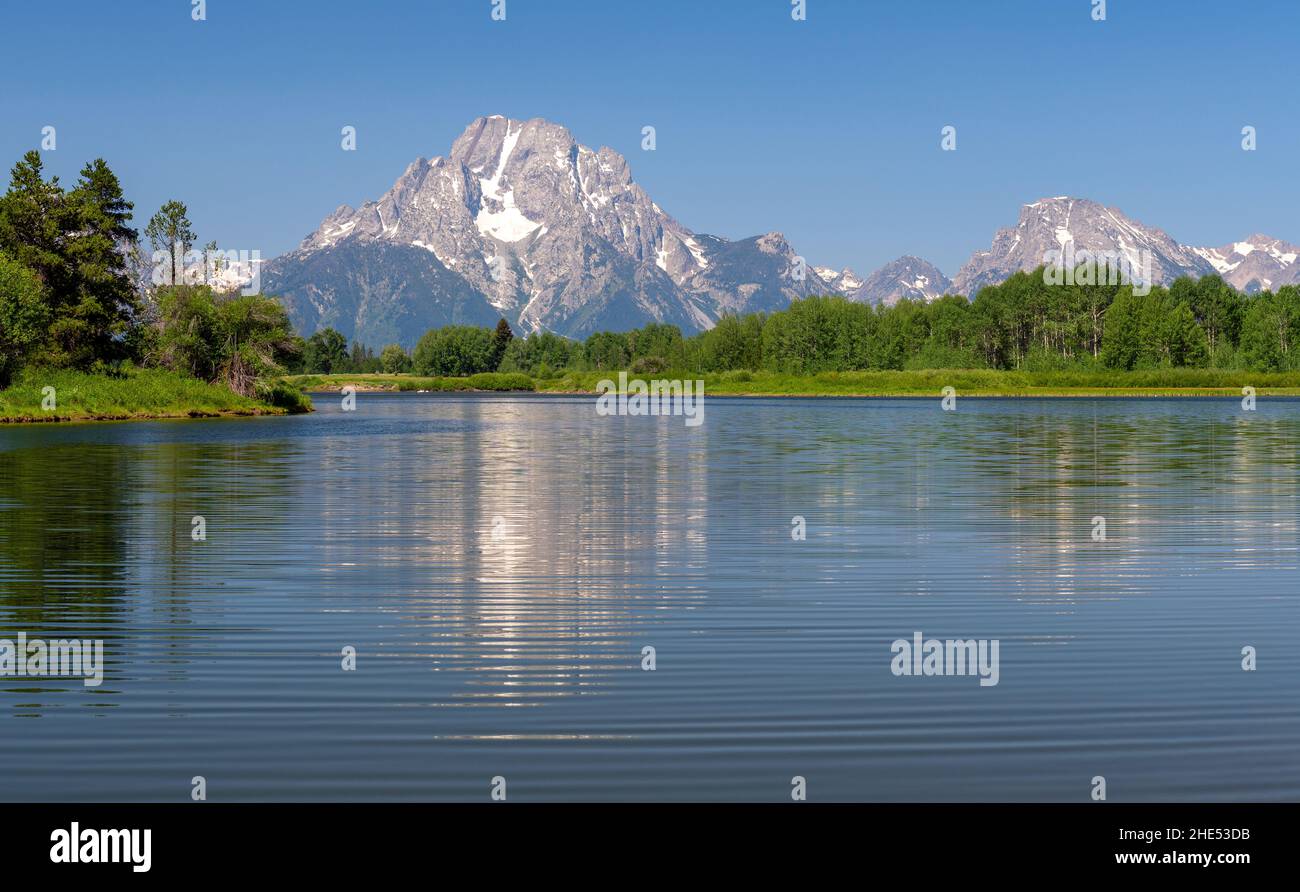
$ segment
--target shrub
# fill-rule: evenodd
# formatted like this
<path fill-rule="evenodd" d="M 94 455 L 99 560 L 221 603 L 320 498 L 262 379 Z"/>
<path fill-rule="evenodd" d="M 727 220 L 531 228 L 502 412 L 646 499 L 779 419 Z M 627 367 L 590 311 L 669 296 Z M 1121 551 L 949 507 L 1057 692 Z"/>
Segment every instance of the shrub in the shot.
<path fill-rule="evenodd" d="M 304 413 L 312 411 L 312 403 L 310 398 L 301 390 L 282 380 L 259 382 L 256 389 L 257 398 L 274 406 L 285 409 L 291 413 Z"/>

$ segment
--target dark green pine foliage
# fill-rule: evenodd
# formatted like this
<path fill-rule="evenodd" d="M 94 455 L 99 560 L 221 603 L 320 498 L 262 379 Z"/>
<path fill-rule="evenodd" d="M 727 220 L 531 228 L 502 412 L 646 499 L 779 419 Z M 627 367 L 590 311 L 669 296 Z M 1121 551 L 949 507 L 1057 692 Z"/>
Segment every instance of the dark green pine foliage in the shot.
<path fill-rule="evenodd" d="M 135 289 L 128 274 L 127 259 L 138 238 L 138 233 L 130 225 L 133 207 L 124 197 L 119 180 L 101 158 L 83 167 L 77 186 L 68 195 L 69 212 L 76 221 L 77 236 L 69 241 L 68 249 L 78 286 L 69 306 L 62 308 L 52 331 L 55 347 L 73 366 L 84 366 L 96 360 L 113 360 L 125 357 L 127 335 L 139 312 Z"/>
<path fill-rule="evenodd" d="M 497 323 L 494 333 L 492 345 L 492 369 L 496 370 L 500 365 L 510 343 L 515 337 L 506 319 L 502 318 Z"/>
<path fill-rule="evenodd" d="M 39 277 L 52 321 L 46 338 L 30 361 L 81 368 L 126 357 L 127 337 L 138 308 L 127 268 L 127 257 L 138 236 L 129 225 L 133 205 L 126 201 L 117 178 L 102 159 L 86 164 L 73 191 L 65 192 L 55 176 L 46 181 L 40 154 L 31 150 L 12 169 L 9 190 L 0 201 L 0 249 Z"/>

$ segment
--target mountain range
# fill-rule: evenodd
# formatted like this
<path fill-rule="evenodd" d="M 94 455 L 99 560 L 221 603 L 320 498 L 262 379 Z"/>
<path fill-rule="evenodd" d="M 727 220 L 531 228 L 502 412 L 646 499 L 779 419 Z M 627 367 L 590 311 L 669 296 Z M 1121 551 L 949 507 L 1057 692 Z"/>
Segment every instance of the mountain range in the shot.
<path fill-rule="evenodd" d="M 595 150 L 578 143 L 566 128 L 542 119 L 522 121 L 492 115 L 474 120 L 443 156 L 415 159 L 384 195 L 355 209 L 341 205 L 293 251 L 261 264 L 261 290 L 281 297 L 296 328 L 304 334 L 328 326 L 372 347 L 395 342 L 410 348 L 427 329 L 450 324 L 492 325 L 503 316 L 517 332 L 550 331 L 578 339 L 600 330 L 629 330 L 655 321 L 675 324 L 688 334 L 711 327 L 723 314 L 778 310 L 798 297 L 835 292 L 855 301 L 890 305 L 903 298 L 931 300 L 948 293 L 971 295 L 1019 270 L 1036 269 L 1049 251 L 1115 252 L 1115 256 L 1148 259 L 1154 282 L 1164 284 L 1179 276 L 1218 273 L 1232 286 L 1248 292 L 1300 281 L 1299 248 L 1260 234 L 1220 248 L 1188 247 L 1097 202 L 1072 197 L 1045 198 L 1022 207 L 1018 225 L 997 231 L 989 250 L 976 252 L 951 281 L 928 261 L 906 255 L 867 276 L 808 264 L 779 231 L 737 240 L 692 231 L 664 211 L 633 180 L 625 157 L 606 147 Z"/>

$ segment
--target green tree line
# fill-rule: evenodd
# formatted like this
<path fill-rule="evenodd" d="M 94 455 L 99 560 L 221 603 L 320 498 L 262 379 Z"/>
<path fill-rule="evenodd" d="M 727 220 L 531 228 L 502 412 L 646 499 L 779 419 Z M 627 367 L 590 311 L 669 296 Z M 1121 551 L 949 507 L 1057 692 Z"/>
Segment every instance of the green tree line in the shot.
<path fill-rule="evenodd" d="M 1103 268 L 1079 268 L 1072 284 L 1050 284 L 1041 267 L 980 290 L 973 301 L 954 294 L 929 302 L 902 300 L 891 306 L 872 306 L 833 296 L 803 298 L 774 313 L 723 317 L 714 328 L 687 338 L 673 325 L 653 324 L 628 332 L 597 332 L 579 343 L 548 332 L 498 341 L 500 330 L 457 326 L 429 331 L 409 356 L 395 344 L 383 349 L 379 363 L 384 371 L 442 375 L 495 371 L 527 373 L 545 378 L 564 370 L 630 370 L 647 375 L 671 369 L 698 371 L 759 370 L 798 374 L 838 371 L 946 368 L 1046 370 L 1187 367 L 1281 371 L 1300 369 L 1300 289 L 1293 285 L 1249 295 L 1239 293 L 1216 276 L 1178 279 L 1167 288 L 1133 289 Z M 490 348 L 505 343 L 499 354 Z"/>

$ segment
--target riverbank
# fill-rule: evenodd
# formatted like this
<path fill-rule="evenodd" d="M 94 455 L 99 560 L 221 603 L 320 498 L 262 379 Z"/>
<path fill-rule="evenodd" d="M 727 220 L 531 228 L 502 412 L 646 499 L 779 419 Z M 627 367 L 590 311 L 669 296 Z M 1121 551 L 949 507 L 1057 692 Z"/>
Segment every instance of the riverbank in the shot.
<path fill-rule="evenodd" d="M 38 370 L 24 373 L 7 389 L 0 391 L 0 423 L 17 423 L 202 418 L 230 416 L 281 415 L 312 410 L 310 400 L 297 390 L 279 383 L 269 386 L 260 399 L 243 397 L 225 387 L 159 369 L 134 369 L 112 376 L 64 370 Z"/>
<path fill-rule="evenodd" d="M 316 374 L 289 376 L 285 379 L 286 383 L 307 392 L 338 392 L 351 385 L 359 392 L 454 392 L 478 391 L 483 392 L 535 391 L 538 383 L 530 376 L 519 373 L 485 373 L 464 377 L 428 377 L 405 374 L 362 373 L 357 374 L 342 373 L 338 374 Z"/>
<path fill-rule="evenodd" d="M 1210 369 L 1173 368 L 1136 371 L 1061 371 L 1037 372 L 970 369 L 944 370 L 829 372 L 813 375 L 794 375 L 762 371 L 734 371 L 707 374 L 673 371 L 638 376 L 644 379 L 704 379 L 706 394 L 722 396 L 807 397 L 938 397 L 944 387 L 953 387 L 959 396 L 1006 397 L 1158 397 L 1203 396 L 1240 397 L 1244 386 L 1255 387 L 1258 396 L 1300 396 L 1300 373 L 1266 373 Z M 462 378 L 431 378 L 408 375 L 370 374 L 302 375 L 286 379 L 289 384 L 310 391 L 338 391 L 349 385 L 360 391 L 531 391 L 555 393 L 594 394 L 601 379 L 617 381 L 618 373 L 590 371 L 535 379 L 519 373 L 493 373 Z"/>

